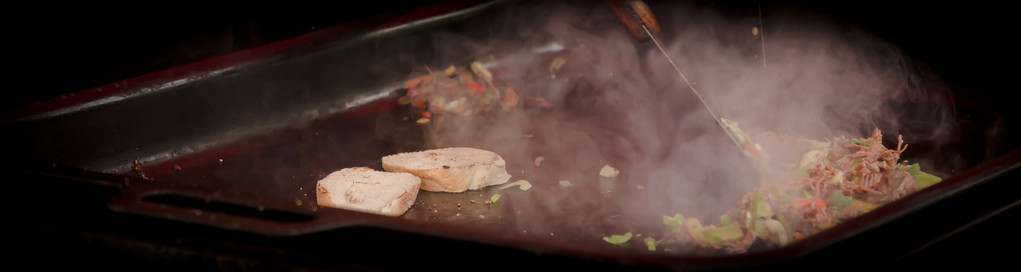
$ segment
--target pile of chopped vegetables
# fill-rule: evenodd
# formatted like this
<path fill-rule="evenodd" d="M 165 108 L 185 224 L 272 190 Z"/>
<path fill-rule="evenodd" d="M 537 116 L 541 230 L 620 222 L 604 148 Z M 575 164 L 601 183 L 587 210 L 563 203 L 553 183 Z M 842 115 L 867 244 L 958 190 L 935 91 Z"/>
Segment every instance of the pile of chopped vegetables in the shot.
<path fill-rule="evenodd" d="M 498 108 L 504 111 L 508 111 L 517 106 L 520 100 L 517 93 L 511 88 L 498 88 L 494 81 L 492 73 L 480 62 L 472 62 L 467 69 L 452 65 L 441 72 L 433 72 L 408 80 L 405 84 L 407 95 L 398 100 L 398 104 L 411 104 L 418 108 L 422 116 L 418 123 L 428 123 L 432 115 L 442 113 L 451 113 L 467 115 L 477 112 L 487 112 Z"/>
<path fill-rule="evenodd" d="M 765 182 L 743 197 L 737 206 L 720 216 L 719 224 L 703 225 L 697 218 L 686 218 L 679 214 L 664 217 L 663 222 L 667 226 L 660 243 L 671 244 L 692 244 L 736 253 L 745 252 L 757 240 L 780 246 L 802 239 L 909 194 L 939 182 L 940 178 L 922 171 L 917 163 L 911 164 L 899 163 L 901 154 L 907 147 L 899 135 L 896 148 L 890 149 L 883 146 L 881 133 L 877 128 L 869 138 L 850 139 L 839 137 L 825 142 L 811 141 L 810 148 L 801 158 L 800 162 L 789 169 L 784 169 L 787 182 Z M 769 156 L 758 156 L 756 160 L 766 160 Z M 739 140 L 746 143 L 747 135 Z"/>

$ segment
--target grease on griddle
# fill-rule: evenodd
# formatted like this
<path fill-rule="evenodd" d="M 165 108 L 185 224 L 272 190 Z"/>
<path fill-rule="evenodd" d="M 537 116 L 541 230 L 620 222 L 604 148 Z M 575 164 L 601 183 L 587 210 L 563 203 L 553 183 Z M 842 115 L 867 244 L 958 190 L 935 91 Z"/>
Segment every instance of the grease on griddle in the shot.
<path fill-rule="evenodd" d="M 153 181 L 154 179 L 147 176 L 144 172 L 143 166 L 141 162 L 140 162 L 138 158 L 136 158 L 133 162 L 133 170 L 138 177 L 143 179 L 144 180 Z"/>

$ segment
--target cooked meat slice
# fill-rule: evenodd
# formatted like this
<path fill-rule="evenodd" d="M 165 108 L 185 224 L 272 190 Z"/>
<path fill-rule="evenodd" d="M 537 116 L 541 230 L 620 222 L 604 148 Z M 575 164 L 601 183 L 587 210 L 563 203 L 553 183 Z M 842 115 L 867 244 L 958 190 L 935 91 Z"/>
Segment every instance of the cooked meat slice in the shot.
<path fill-rule="evenodd" d="M 400 216 L 409 209 L 417 197 L 421 182 L 419 178 L 413 175 L 405 173 L 391 173 L 379 171 L 365 167 L 358 167 L 354 168 L 346 168 L 332 173 L 321 180 L 317 184 L 317 203 L 321 206 L 394 216 Z"/>
<path fill-rule="evenodd" d="M 385 171 L 410 173 L 422 179 L 421 189 L 426 191 L 449 192 L 459 192 L 478 189 L 488 186 L 506 183 L 512 177 L 506 170 L 506 162 L 497 154 L 490 151 L 472 148 L 456 147 L 390 155 L 382 158 L 382 164 Z"/>

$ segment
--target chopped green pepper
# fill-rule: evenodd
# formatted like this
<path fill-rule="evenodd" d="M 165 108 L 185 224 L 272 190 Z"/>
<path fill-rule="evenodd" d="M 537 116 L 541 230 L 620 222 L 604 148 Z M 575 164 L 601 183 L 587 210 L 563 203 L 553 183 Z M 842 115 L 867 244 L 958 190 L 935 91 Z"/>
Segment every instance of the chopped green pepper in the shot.
<path fill-rule="evenodd" d="M 664 215 L 663 218 L 663 223 L 670 229 L 675 229 L 679 228 L 684 221 L 684 217 L 679 214 L 680 213 L 676 214 L 672 217 Z"/>
<path fill-rule="evenodd" d="M 749 218 L 746 218 L 746 228 L 757 233 L 765 233 L 765 227 L 759 218 L 771 216 L 772 211 L 770 205 L 763 200 L 761 194 L 757 188 L 752 191 L 753 193 L 752 200 L 750 204 Z"/>
<path fill-rule="evenodd" d="M 603 237 L 603 240 L 611 244 L 615 245 L 619 245 L 624 243 L 630 240 L 633 236 L 631 232 L 628 232 L 623 235 L 619 235 L 615 234 L 610 236 L 611 237 Z"/>
<path fill-rule="evenodd" d="M 731 241 L 739 239 L 745 236 L 738 224 L 730 224 L 720 227 L 713 227 L 715 226 L 704 227 L 702 231 L 705 237 L 710 239 L 716 243 L 724 241 Z"/>
<path fill-rule="evenodd" d="M 759 217 L 768 217 L 772 216 L 773 213 L 771 207 L 768 202 L 765 201 L 760 198 L 757 202 L 756 211 Z"/>
<path fill-rule="evenodd" d="M 829 199 L 827 205 L 835 207 L 846 207 L 850 206 L 853 199 L 852 197 L 844 195 L 841 190 L 834 190 Z"/>
<path fill-rule="evenodd" d="M 703 227 L 699 221 L 695 218 L 688 218 L 685 222 L 689 232 L 694 239 L 701 244 L 708 245 L 712 244 L 712 240 L 709 239 L 703 232 Z"/>
<path fill-rule="evenodd" d="M 919 163 L 914 163 L 916 164 L 898 166 L 898 169 L 904 170 L 910 174 L 916 183 L 916 187 L 919 189 L 923 189 L 937 183 L 941 181 L 941 178 L 931 174 L 921 171 Z"/>
<path fill-rule="evenodd" d="M 729 225 L 732 223 L 731 216 L 730 218 L 729 214 L 725 214 L 720 216 L 720 224 L 724 226 Z"/>
<path fill-rule="evenodd" d="M 648 237 L 644 239 L 644 242 L 647 247 L 648 250 L 651 251 L 655 251 L 656 249 L 656 244 L 655 239 L 652 238 L 652 237 Z"/>
<path fill-rule="evenodd" d="M 861 159 L 860 157 L 853 160 L 851 166 L 850 164 L 850 169 L 854 169 L 861 161 Z"/>
<path fill-rule="evenodd" d="M 758 219 L 759 216 L 757 212 L 757 204 L 760 200 L 758 189 L 757 188 L 753 190 L 752 196 L 751 203 L 749 203 L 748 216 L 745 221 L 746 228 L 751 230 L 755 230 L 755 223 Z"/>
<path fill-rule="evenodd" d="M 490 199 L 491 202 L 494 203 L 495 203 L 500 199 L 501 195 L 497 193 L 493 195 L 492 195 Z"/>
<path fill-rule="evenodd" d="M 879 205 L 877 204 L 861 201 L 856 199 L 852 199 L 850 205 L 852 207 L 858 207 L 865 211 L 870 211 L 874 209 L 879 207 Z"/>

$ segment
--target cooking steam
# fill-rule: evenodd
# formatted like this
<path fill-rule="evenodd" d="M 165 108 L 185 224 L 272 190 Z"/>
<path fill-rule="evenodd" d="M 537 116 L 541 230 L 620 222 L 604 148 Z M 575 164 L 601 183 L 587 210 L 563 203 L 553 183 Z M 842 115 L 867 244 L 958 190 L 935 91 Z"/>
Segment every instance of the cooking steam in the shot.
<path fill-rule="evenodd" d="M 429 147 L 467 146 L 494 150 L 507 161 L 512 180 L 525 179 L 543 189 L 528 192 L 526 201 L 506 202 L 517 212 L 518 227 L 536 233 L 554 229 L 572 228 L 602 234 L 636 231 L 655 236 L 662 230 L 661 215 L 678 213 L 699 218 L 708 225 L 763 180 L 734 169 L 748 165 L 729 142 L 697 100 L 652 42 L 638 43 L 602 3 L 543 3 L 519 6 L 486 20 L 488 32 L 480 39 L 452 33 L 435 34 L 436 59 L 428 64 L 435 70 L 476 60 L 485 63 L 502 84 L 513 88 L 524 97 L 543 97 L 556 106 L 552 109 L 523 109 L 465 118 L 435 118 L 427 134 Z M 952 102 L 940 82 L 909 61 L 892 45 L 861 31 L 812 14 L 770 11 L 761 29 L 755 12 L 745 17 L 725 16 L 720 9 L 677 3 L 650 5 L 662 25 L 660 36 L 668 53 L 718 115 L 736 121 L 751 135 L 763 132 L 822 140 L 838 136 L 865 137 L 875 128 L 881 129 L 889 142 L 902 134 L 906 143 L 939 146 L 957 137 Z M 600 168 L 608 163 L 622 171 L 616 181 L 597 176 Z M 954 167 L 922 159 L 923 168 L 939 170 Z M 556 57 L 566 61 L 558 70 L 549 67 Z M 558 188 L 559 180 L 570 180 L 576 188 Z M 766 42 L 767 65 L 763 65 L 762 42 Z M 538 155 L 545 158 L 540 167 L 532 165 Z M 555 221 L 537 214 L 559 214 Z M 600 229 L 603 224 L 619 229 Z M 770 154 L 777 157 L 801 154 Z"/>

